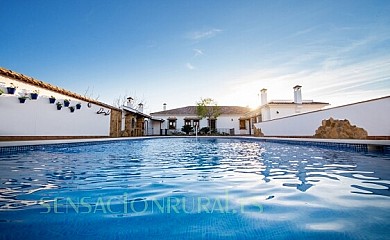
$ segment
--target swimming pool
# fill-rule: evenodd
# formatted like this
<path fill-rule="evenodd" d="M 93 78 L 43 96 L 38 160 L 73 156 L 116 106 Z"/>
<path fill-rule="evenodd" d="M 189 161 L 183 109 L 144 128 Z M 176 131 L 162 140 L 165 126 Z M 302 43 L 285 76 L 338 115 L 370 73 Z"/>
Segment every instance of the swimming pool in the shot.
<path fill-rule="evenodd" d="M 0 158 L 0 239 L 208 239 L 384 239 L 390 235 L 390 195 L 389 191 L 390 167 L 390 155 L 350 152 L 305 146 L 239 139 L 209 138 L 158 138 L 154 139 L 121 141 L 83 146 L 59 147 L 52 146 L 42 150 L 3 154 Z"/>

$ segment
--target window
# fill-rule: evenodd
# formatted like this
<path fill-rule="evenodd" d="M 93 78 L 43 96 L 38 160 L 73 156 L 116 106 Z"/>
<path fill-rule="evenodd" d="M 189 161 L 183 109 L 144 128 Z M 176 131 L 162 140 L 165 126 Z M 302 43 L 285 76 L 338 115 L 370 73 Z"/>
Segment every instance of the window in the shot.
<path fill-rule="evenodd" d="M 239 120 L 240 130 L 246 130 L 246 121 L 244 120 Z"/>
<path fill-rule="evenodd" d="M 171 129 L 176 129 L 176 120 L 169 120 L 168 125 L 169 125 L 168 128 Z"/>
<path fill-rule="evenodd" d="M 193 120 L 193 125 L 194 127 L 197 126 L 199 127 L 199 120 Z"/>
<path fill-rule="evenodd" d="M 184 125 L 186 125 L 190 126 L 191 124 L 191 120 L 184 120 Z"/>
<path fill-rule="evenodd" d="M 211 127 L 210 125 L 211 130 L 215 130 L 216 128 L 216 120 L 215 119 L 211 119 L 210 122 Z"/>

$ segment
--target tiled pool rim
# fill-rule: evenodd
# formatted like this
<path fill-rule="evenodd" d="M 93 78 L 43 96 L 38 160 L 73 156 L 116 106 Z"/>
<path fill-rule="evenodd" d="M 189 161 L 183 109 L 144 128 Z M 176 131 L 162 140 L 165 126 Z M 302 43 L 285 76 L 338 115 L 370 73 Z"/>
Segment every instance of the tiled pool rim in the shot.
<path fill-rule="evenodd" d="M 240 136 L 201 136 L 197 138 L 220 138 L 239 139 L 248 140 L 269 142 L 289 144 L 297 145 L 316 146 L 326 148 L 351 151 L 362 152 L 374 151 L 386 154 L 390 154 L 390 140 L 366 140 L 344 139 L 323 139 L 281 138 L 262 137 Z M 53 147 L 57 148 L 60 147 L 71 147 L 78 146 L 93 145 L 118 141 L 127 141 L 151 139 L 164 138 L 192 138 L 188 136 L 170 136 L 166 137 L 158 136 L 152 136 L 150 137 L 140 137 L 118 138 L 81 139 L 51 140 L 23 141 L 0 142 L 0 154 L 13 153 L 48 149 Z"/>

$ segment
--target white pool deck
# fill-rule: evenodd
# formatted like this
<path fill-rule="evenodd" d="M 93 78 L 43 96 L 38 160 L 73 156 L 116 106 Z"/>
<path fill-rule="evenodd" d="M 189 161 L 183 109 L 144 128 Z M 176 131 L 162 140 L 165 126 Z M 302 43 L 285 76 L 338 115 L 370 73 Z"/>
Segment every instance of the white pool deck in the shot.
<path fill-rule="evenodd" d="M 28 146 L 38 145 L 55 144 L 73 143 L 90 142 L 115 141 L 132 140 L 147 139 L 160 138 L 197 138 L 194 136 L 144 136 L 142 137 L 137 137 L 115 138 L 107 138 L 85 139 L 73 139 L 51 140 L 45 140 L 23 141 L 6 141 L 0 142 L 0 147 Z M 259 139 L 268 140 L 284 140 L 294 142 L 294 141 L 305 142 L 319 142 L 334 143 L 357 144 L 364 144 L 374 146 L 390 146 L 390 140 L 368 140 L 346 139 L 323 139 L 301 138 L 286 138 L 264 137 L 242 136 L 198 136 L 198 138 L 233 138 L 252 139 L 261 140 Z"/>

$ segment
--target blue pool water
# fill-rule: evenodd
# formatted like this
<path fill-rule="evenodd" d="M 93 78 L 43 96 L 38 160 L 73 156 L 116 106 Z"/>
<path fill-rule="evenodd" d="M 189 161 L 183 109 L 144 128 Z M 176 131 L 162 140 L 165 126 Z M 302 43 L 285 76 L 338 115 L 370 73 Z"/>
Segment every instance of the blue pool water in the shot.
<path fill-rule="evenodd" d="M 390 159 L 388 155 L 349 152 L 306 146 L 298 146 L 240 139 L 182 138 L 157 139 L 122 141 L 94 145 L 71 147 L 50 147 L 44 150 L 9 154 L 0 156 L 0 239 L 200 239 L 390 239 Z"/>

